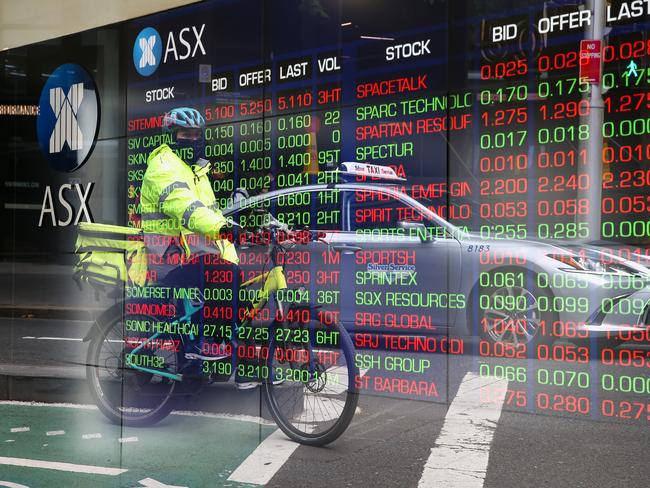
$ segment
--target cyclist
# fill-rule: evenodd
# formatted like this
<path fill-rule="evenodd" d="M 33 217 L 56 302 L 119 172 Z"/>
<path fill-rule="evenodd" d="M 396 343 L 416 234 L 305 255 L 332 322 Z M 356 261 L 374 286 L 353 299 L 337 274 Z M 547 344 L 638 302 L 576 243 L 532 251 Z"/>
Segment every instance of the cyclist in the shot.
<path fill-rule="evenodd" d="M 204 141 L 205 119 L 196 109 L 183 107 L 174 109 L 165 114 L 163 128 L 165 132 L 171 134 L 176 153 L 166 144 L 162 144 L 150 154 L 141 189 L 142 225 L 145 232 L 170 236 L 170 244 L 183 248 L 188 258 L 191 253 L 191 247 L 187 239 L 187 235 L 195 233 L 215 243 L 224 260 L 237 264 L 238 260 L 234 247 L 229 241 L 218 239 L 218 233 L 227 222 L 215 204 L 216 200 L 208 176 L 211 164 L 201 157 Z M 183 159 L 176 154 L 182 155 Z"/>
<path fill-rule="evenodd" d="M 153 266 L 158 280 L 171 286 L 191 288 L 203 285 L 203 275 L 200 262 L 191 258 L 197 255 L 219 253 L 224 261 L 237 265 L 239 261 L 234 246 L 230 241 L 219 238 L 219 231 L 228 222 L 217 207 L 215 197 L 208 175 L 211 169 L 208 161 L 200 157 L 203 153 L 205 122 L 203 116 L 194 108 L 182 107 L 174 109 L 164 115 L 163 131 L 170 135 L 174 150 L 167 144 L 162 144 L 149 155 L 141 189 L 142 227 L 144 231 L 148 252 L 164 258 L 156 260 L 159 264 Z M 245 389 L 257 386 L 258 382 L 236 376 L 237 388 Z M 238 290 L 237 278 L 231 286 Z M 194 372 L 198 373 L 198 365 L 194 365 Z M 167 263 L 182 264 L 179 266 L 171 266 Z M 234 276 L 238 277 L 239 273 L 235 271 Z"/>

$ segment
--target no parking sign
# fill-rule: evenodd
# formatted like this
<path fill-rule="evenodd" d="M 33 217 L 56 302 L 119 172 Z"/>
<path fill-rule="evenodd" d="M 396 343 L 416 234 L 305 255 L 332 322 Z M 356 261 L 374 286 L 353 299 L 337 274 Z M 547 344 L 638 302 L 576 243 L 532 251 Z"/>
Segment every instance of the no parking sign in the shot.
<path fill-rule="evenodd" d="M 580 45 L 580 69 L 579 73 L 580 79 L 593 84 L 600 83 L 601 75 L 601 40 L 581 40 Z"/>

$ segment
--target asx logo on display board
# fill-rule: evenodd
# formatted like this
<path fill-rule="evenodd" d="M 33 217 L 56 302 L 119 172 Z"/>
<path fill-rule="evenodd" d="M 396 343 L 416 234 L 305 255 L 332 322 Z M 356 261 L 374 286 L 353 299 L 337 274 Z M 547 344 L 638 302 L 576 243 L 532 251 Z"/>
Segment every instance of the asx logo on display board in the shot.
<path fill-rule="evenodd" d="M 37 135 L 40 148 L 52 169 L 62 172 L 73 172 L 83 165 L 90 156 L 96 143 L 100 119 L 100 113 L 98 91 L 90 74 L 80 65 L 69 63 L 60 66 L 50 75 L 41 92 L 37 122 Z M 65 184 L 54 190 L 50 185 L 46 185 L 38 226 L 50 220 L 53 226 L 65 226 L 78 223 L 82 217 L 87 221 L 92 221 L 87 204 L 94 183 L 89 183 L 85 186 L 78 182 L 73 185 Z M 79 201 L 79 208 L 75 216 L 70 202 L 66 197 L 65 191 L 71 191 L 76 195 L 72 198 Z M 59 205 L 65 212 L 65 218 L 54 206 L 53 194 L 58 196 Z"/>
<path fill-rule="evenodd" d="M 58 171 L 70 172 L 79 168 L 89 157 L 95 144 L 99 126 L 99 102 L 97 89 L 91 75 L 81 66 L 69 63 L 60 66 L 49 76 L 40 96 L 37 129 L 38 142 L 44 155 L 52 168 Z"/>
<path fill-rule="evenodd" d="M 135 68 L 139 74 L 146 77 L 152 75 L 162 63 L 166 63 L 171 60 L 180 61 L 200 55 L 207 55 L 202 40 L 205 28 L 205 23 L 199 27 L 193 26 L 182 27 L 179 31 L 169 31 L 166 40 L 164 54 L 162 50 L 162 37 L 154 27 L 147 27 L 141 30 L 134 42 L 133 49 L 133 60 Z"/>

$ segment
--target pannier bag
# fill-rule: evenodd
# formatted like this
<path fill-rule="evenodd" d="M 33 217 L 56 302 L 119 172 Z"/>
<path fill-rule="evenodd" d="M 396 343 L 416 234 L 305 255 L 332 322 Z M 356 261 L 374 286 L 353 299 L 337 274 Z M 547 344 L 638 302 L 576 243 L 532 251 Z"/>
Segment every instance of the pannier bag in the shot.
<path fill-rule="evenodd" d="M 85 282 L 99 288 L 122 286 L 129 283 L 144 287 L 146 281 L 147 267 L 147 259 L 142 229 L 95 223 L 81 222 L 79 226 L 79 231 L 75 247 L 77 258 L 74 275 L 75 280 L 79 283 Z"/>

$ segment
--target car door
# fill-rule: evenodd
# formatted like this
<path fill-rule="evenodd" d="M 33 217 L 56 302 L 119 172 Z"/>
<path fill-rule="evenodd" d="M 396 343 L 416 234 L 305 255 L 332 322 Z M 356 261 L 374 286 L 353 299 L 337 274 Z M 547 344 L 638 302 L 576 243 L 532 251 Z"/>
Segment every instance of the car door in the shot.
<path fill-rule="evenodd" d="M 432 214 L 416 201 L 388 188 L 349 185 L 342 188 L 342 231 L 328 235 L 331 250 L 338 254 L 341 268 L 340 305 L 341 320 L 349 330 L 374 332 L 380 329 L 384 332 L 417 334 L 438 332 L 446 329 L 456 310 L 466 307 L 464 297 L 458 293 L 460 268 L 460 244 L 441 223 L 432 218 Z"/>

